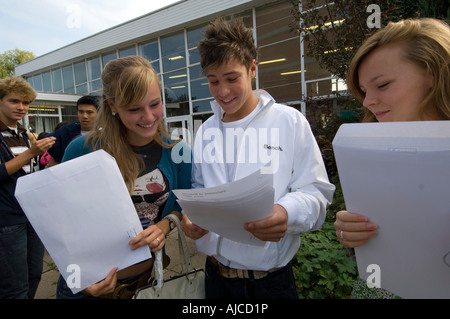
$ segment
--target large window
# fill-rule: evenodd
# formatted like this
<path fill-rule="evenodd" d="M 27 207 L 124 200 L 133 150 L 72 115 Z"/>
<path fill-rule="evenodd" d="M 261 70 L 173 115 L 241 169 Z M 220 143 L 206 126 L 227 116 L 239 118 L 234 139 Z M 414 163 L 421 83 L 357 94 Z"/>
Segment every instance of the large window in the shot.
<path fill-rule="evenodd" d="M 144 57 L 145 58 L 149 61 L 150 61 L 152 66 L 156 71 L 157 73 L 161 73 L 160 66 L 160 56 L 159 52 L 158 41 L 156 40 L 148 43 L 142 44 L 139 47 L 140 56 Z"/>
<path fill-rule="evenodd" d="M 166 113 L 168 117 L 175 116 L 186 115 L 190 115 L 189 106 L 189 101 L 188 88 L 186 68 L 181 70 L 172 72 L 164 74 L 164 88 L 166 108 Z"/>
<path fill-rule="evenodd" d="M 64 93 L 74 94 L 75 93 L 74 80 L 73 69 L 72 65 L 69 65 L 62 68 L 63 83 L 63 87 Z"/>
<path fill-rule="evenodd" d="M 206 25 L 200 26 L 187 30 L 187 42 L 189 57 L 189 63 L 191 66 L 189 69 L 191 95 L 191 99 L 193 107 L 193 113 L 207 112 L 211 112 L 210 101 L 212 100 L 208 84 L 206 77 L 202 74 L 202 70 L 200 64 L 200 56 L 198 52 L 197 45 L 198 42 L 203 39 L 203 34 Z"/>
<path fill-rule="evenodd" d="M 62 92 L 63 88 L 62 81 L 62 76 L 61 69 L 59 68 L 51 71 L 52 82 L 53 86 L 53 92 L 57 93 Z"/>
<path fill-rule="evenodd" d="M 260 88 L 267 90 L 278 102 L 287 102 L 301 99 L 301 76 L 300 53 L 300 40 L 298 36 L 290 31 L 289 25 L 293 19 L 291 13 L 292 5 L 289 1 L 284 3 L 267 6 L 256 10 L 256 24 L 257 40 L 259 51 L 258 71 Z"/>
<path fill-rule="evenodd" d="M 74 69 L 75 81 L 76 93 L 82 95 L 87 93 L 88 92 L 87 81 L 86 64 L 84 60 L 83 61 L 78 63 L 74 64 Z"/>
<path fill-rule="evenodd" d="M 161 38 L 161 45 L 163 64 L 163 72 L 165 73 L 182 68 L 186 68 L 186 60 L 185 47 L 184 32 L 183 32 L 165 38 Z"/>
<path fill-rule="evenodd" d="M 197 47 L 197 43 L 201 40 L 203 39 L 203 32 L 206 26 L 207 25 L 203 25 L 189 30 L 187 30 L 187 42 L 189 58 L 189 64 L 192 65 L 198 63 L 200 63 L 200 58 Z"/>
<path fill-rule="evenodd" d="M 103 69 L 105 66 L 108 62 L 117 58 L 117 55 L 115 51 L 107 54 L 103 54 L 102 57 L 102 63 Z"/>
<path fill-rule="evenodd" d="M 38 91 L 42 91 L 43 87 L 42 82 L 42 76 L 43 75 L 39 74 L 32 77 L 32 86 Z"/>
<path fill-rule="evenodd" d="M 87 60 L 87 71 L 89 86 L 89 91 L 90 93 L 95 92 L 101 92 L 102 87 L 101 80 L 101 65 L 99 56 L 91 59 Z"/>
<path fill-rule="evenodd" d="M 132 46 L 127 48 L 121 49 L 119 51 L 119 57 L 124 57 L 134 55 L 136 55 L 136 47 L 134 46 Z"/>
<path fill-rule="evenodd" d="M 52 92 L 52 89 L 51 76 L 50 72 L 46 72 L 42 74 L 43 86 L 43 91 L 46 92 Z"/>

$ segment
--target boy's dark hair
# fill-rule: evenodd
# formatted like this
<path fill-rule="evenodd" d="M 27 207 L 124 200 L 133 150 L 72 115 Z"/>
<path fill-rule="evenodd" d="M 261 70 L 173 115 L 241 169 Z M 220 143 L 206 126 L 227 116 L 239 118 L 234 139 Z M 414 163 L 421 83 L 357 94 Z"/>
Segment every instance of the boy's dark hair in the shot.
<path fill-rule="evenodd" d="M 95 106 L 98 111 L 100 103 L 100 98 L 99 96 L 91 95 L 85 95 L 87 96 L 82 96 L 77 102 L 77 109 L 80 104 L 88 105 L 92 105 Z"/>
<path fill-rule="evenodd" d="M 257 51 L 254 40 L 252 30 L 246 27 L 242 18 L 234 18 L 229 24 L 224 18 L 218 18 L 212 22 L 205 30 L 204 35 L 204 39 L 199 42 L 197 46 L 201 59 L 202 72 L 205 73 L 208 68 L 212 66 L 218 66 L 225 62 L 235 59 L 244 65 L 249 69 L 253 60 L 257 58 Z"/>

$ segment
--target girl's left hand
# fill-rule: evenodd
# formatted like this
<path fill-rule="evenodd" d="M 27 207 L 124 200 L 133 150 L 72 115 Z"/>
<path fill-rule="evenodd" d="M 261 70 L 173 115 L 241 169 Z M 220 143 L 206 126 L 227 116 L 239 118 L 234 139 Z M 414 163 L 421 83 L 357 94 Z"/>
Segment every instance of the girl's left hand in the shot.
<path fill-rule="evenodd" d="M 147 244 L 152 252 L 161 250 L 164 246 L 166 242 L 165 233 L 157 225 L 152 225 L 147 228 L 141 232 L 134 238 L 129 242 L 133 251 Z"/>

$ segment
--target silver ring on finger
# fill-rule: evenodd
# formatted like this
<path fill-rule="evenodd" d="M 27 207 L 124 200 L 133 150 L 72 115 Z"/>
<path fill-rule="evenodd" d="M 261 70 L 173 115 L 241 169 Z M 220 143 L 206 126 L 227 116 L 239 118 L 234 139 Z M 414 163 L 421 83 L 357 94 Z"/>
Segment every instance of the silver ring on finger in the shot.
<path fill-rule="evenodd" d="M 340 232 L 340 237 L 343 241 L 344 239 L 343 235 L 344 231 L 342 229 Z"/>
<path fill-rule="evenodd" d="M 155 239 L 158 241 L 158 246 L 161 242 L 159 238 L 158 238 Z"/>

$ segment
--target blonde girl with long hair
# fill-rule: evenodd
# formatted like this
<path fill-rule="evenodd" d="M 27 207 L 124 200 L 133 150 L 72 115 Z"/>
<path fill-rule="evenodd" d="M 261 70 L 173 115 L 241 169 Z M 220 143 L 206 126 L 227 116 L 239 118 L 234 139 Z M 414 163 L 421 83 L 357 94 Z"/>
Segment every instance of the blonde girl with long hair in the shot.
<path fill-rule="evenodd" d="M 103 100 L 97 116 L 93 131 L 86 137 L 81 137 L 75 140 L 67 147 L 63 160 L 66 161 L 99 149 L 103 149 L 115 158 L 136 209 L 144 230 L 129 242 L 131 249 L 136 249 L 147 244 L 152 251 L 162 250 L 166 242 L 166 236 L 173 228 L 174 224 L 163 218 L 169 214 L 175 214 L 181 219 L 181 208 L 176 202 L 172 189 L 190 188 L 191 161 L 173 161 L 174 156 L 178 158 L 183 157 L 180 151 L 190 152 L 189 147 L 184 143 L 173 148 L 177 143 L 169 139 L 163 121 L 163 107 L 159 80 L 155 71 L 146 59 L 136 56 L 130 56 L 110 61 L 105 67 L 102 74 Z M 104 280 L 75 295 L 66 286 L 63 277 L 59 279 L 57 298 L 87 298 L 92 297 L 110 298 L 119 294 L 129 296 L 143 283 L 149 278 L 154 259 L 150 259 L 117 272 L 117 268 L 112 269 Z M 118 291 L 125 281 L 133 290 Z"/>
<path fill-rule="evenodd" d="M 428 18 L 422 19 L 410 19 L 390 23 L 365 41 L 352 59 L 347 77 L 348 90 L 363 104 L 365 113 L 364 122 L 424 121 L 443 120 L 450 120 L 450 28 L 448 24 L 439 20 Z M 342 211 L 337 213 L 335 222 L 336 234 L 341 244 L 348 248 L 354 248 L 365 244 L 373 237 L 377 235 L 377 225 L 368 221 L 364 215 Z M 395 297 L 391 293 L 381 289 L 366 289 L 365 283 L 360 283 L 354 293 L 353 297 L 386 298 Z"/>

